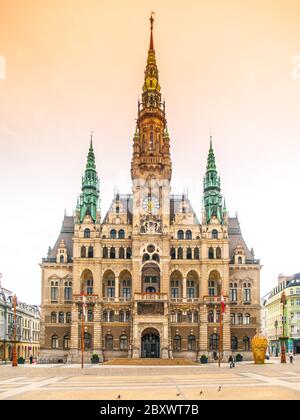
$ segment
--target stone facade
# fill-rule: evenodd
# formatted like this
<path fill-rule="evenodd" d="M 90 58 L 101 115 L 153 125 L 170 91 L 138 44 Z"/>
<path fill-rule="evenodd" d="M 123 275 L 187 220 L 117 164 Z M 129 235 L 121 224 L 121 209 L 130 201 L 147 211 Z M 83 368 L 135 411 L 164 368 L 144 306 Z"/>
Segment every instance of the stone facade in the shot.
<path fill-rule="evenodd" d="M 17 357 L 22 357 L 28 360 L 31 355 L 35 358 L 37 357 L 39 352 L 40 318 L 40 311 L 38 306 L 28 304 L 17 301 L 16 312 L 16 322 L 17 326 L 16 333 L 17 344 L 16 342 Z M 0 361 L 8 361 L 12 359 L 14 324 L 14 316 L 13 293 L 0 285 Z"/>
<path fill-rule="evenodd" d="M 141 102 L 139 102 L 137 123 L 133 141 L 133 154 L 131 166 L 132 194 L 116 194 L 106 215 L 102 220 L 99 205 L 99 185 L 92 139 L 82 183 L 82 191 L 74 217 L 65 216 L 60 234 L 56 243 L 42 263 L 42 308 L 41 347 L 43 357 L 68 359 L 74 361 L 80 361 L 83 293 L 86 301 L 85 327 L 85 356 L 87 361 L 94 352 L 103 360 L 119 357 L 133 358 L 148 357 L 186 357 L 197 361 L 203 353 L 211 358 L 217 355 L 219 346 L 221 295 L 226 303 L 222 331 L 222 347 L 225 359 L 231 351 L 244 353 L 245 358 L 250 357 L 250 343 L 260 326 L 260 263 L 244 242 L 237 217 L 229 217 L 223 198 L 211 139 L 204 182 L 203 211 L 199 221 L 186 194 L 170 195 L 172 168 L 170 153 L 170 139 L 167 127 L 165 104 L 161 99 L 160 87 L 153 40 L 153 21 L 151 17 L 151 36 Z"/>

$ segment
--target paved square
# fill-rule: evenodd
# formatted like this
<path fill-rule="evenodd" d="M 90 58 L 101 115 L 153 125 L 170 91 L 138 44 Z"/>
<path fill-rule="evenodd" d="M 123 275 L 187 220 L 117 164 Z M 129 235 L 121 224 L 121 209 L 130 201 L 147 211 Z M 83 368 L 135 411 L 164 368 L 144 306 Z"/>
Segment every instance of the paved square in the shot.
<path fill-rule="evenodd" d="M 265 365 L 259 366 L 245 362 L 230 370 L 226 363 L 219 368 L 215 364 L 188 366 L 133 366 L 87 365 L 83 371 L 76 365 L 50 365 L 22 366 L 15 368 L 8 366 L 0 366 L 0 399 L 47 399 L 60 400 L 69 399 L 116 400 L 120 394 L 122 400 L 140 399 L 151 400 L 170 400 L 241 399 L 300 399 L 300 358 L 296 358 L 295 363 L 283 365 L 276 358 Z"/>

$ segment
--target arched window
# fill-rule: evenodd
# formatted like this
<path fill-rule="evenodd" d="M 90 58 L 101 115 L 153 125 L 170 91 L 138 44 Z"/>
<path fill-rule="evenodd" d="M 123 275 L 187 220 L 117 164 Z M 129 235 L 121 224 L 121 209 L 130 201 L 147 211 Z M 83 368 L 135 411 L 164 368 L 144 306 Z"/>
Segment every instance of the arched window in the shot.
<path fill-rule="evenodd" d="M 183 249 L 180 247 L 179 246 L 177 253 L 177 258 L 179 259 L 183 259 Z"/>
<path fill-rule="evenodd" d="M 113 336 L 111 334 L 107 334 L 105 338 L 105 349 L 108 350 L 113 350 Z"/>
<path fill-rule="evenodd" d="M 113 310 L 112 309 L 109 313 L 109 322 L 114 322 L 115 314 Z"/>
<path fill-rule="evenodd" d="M 197 310 L 196 311 L 195 310 L 193 314 L 194 316 L 193 322 L 195 323 L 198 323 L 199 321 L 199 314 Z"/>
<path fill-rule="evenodd" d="M 125 232 L 122 228 L 120 231 L 119 229 L 118 236 L 119 239 L 124 239 L 125 237 Z"/>
<path fill-rule="evenodd" d="M 59 323 L 64 323 L 64 313 L 63 312 L 59 312 Z"/>
<path fill-rule="evenodd" d="M 187 251 L 186 258 L 190 260 L 191 258 L 192 260 L 192 250 L 189 246 L 187 249 Z"/>
<path fill-rule="evenodd" d="M 128 339 L 126 335 L 121 335 L 120 338 L 120 349 L 123 350 L 127 350 L 128 348 Z"/>
<path fill-rule="evenodd" d="M 218 350 L 219 348 L 219 335 L 217 334 L 212 334 L 210 337 L 210 350 Z"/>
<path fill-rule="evenodd" d="M 176 335 L 173 339 L 173 350 L 176 351 L 180 351 L 181 349 L 181 337 L 178 335 Z"/>
<path fill-rule="evenodd" d="M 199 249 L 197 246 L 194 250 L 194 259 L 199 259 L 200 258 L 200 254 Z"/>
<path fill-rule="evenodd" d="M 240 312 L 238 315 L 238 324 L 241 324 L 239 325 L 243 324 L 243 316 Z"/>
<path fill-rule="evenodd" d="M 103 258 L 106 259 L 108 258 L 108 249 L 109 248 L 105 247 L 103 249 Z"/>
<path fill-rule="evenodd" d="M 119 321 L 121 322 L 125 322 L 125 312 L 124 311 L 120 311 L 119 314 Z"/>
<path fill-rule="evenodd" d="M 194 335 L 190 335 L 188 338 L 188 350 L 191 351 L 195 351 L 196 349 L 196 339 Z"/>
<path fill-rule="evenodd" d="M 59 284 L 58 281 L 52 281 L 51 284 L 51 301 L 52 303 L 56 303 L 58 300 L 58 296 L 59 292 L 58 285 Z"/>
<path fill-rule="evenodd" d="M 238 348 L 238 341 L 237 337 L 233 336 L 231 338 L 231 349 L 233 350 L 237 350 Z"/>
<path fill-rule="evenodd" d="M 81 258 L 86 258 L 86 248 L 87 247 L 83 246 L 81 248 Z"/>
<path fill-rule="evenodd" d="M 93 281 L 94 280 L 91 279 L 87 280 L 87 293 L 88 295 L 92 295 L 93 293 Z"/>
<path fill-rule="evenodd" d="M 93 252 L 93 247 L 91 246 L 89 246 L 88 251 L 88 258 L 93 258 L 94 253 Z"/>
<path fill-rule="evenodd" d="M 108 322 L 108 313 L 109 312 L 105 311 L 103 313 L 103 322 Z"/>
<path fill-rule="evenodd" d="M 208 316 L 208 321 L 209 323 L 213 323 L 214 321 L 214 315 L 213 311 L 209 311 Z"/>
<path fill-rule="evenodd" d="M 160 260 L 160 259 L 159 255 L 155 253 L 155 254 L 152 255 L 152 259 L 157 262 L 161 261 Z"/>
<path fill-rule="evenodd" d="M 217 247 L 216 252 L 216 257 L 217 259 L 221 259 L 221 248 L 219 247 Z"/>
<path fill-rule="evenodd" d="M 187 322 L 192 323 L 193 321 L 193 315 L 191 311 L 188 311 L 187 314 Z"/>
<path fill-rule="evenodd" d="M 129 246 L 126 250 L 126 259 L 131 259 L 132 253 L 131 249 Z"/>
<path fill-rule="evenodd" d="M 249 325 L 250 323 L 250 314 L 246 313 L 248 314 L 245 314 L 244 319 L 244 324 Z"/>
<path fill-rule="evenodd" d="M 66 323 L 71 323 L 71 312 L 67 312 L 66 315 Z"/>
<path fill-rule="evenodd" d="M 208 253 L 208 258 L 210 259 L 214 259 L 214 249 L 211 247 L 210 246 Z"/>
<path fill-rule="evenodd" d="M 51 339 L 51 348 L 53 349 L 57 349 L 58 347 L 58 337 L 57 335 L 53 335 Z"/>
<path fill-rule="evenodd" d="M 242 258 L 240 255 L 238 258 L 238 264 L 242 264 Z"/>
<path fill-rule="evenodd" d="M 115 229 L 112 229 L 110 232 L 110 238 L 115 239 L 117 238 L 117 233 Z"/>
<path fill-rule="evenodd" d="M 57 321 L 57 316 L 56 312 L 52 312 L 51 315 L 51 323 L 56 323 Z"/>
<path fill-rule="evenodd" d="M 212 229 L 211 235 L 212 239 L 218 239 L 218 232 L 215 228 L 213 231 Z"/>
<path fill-rule="evenodd" d="M 119 250 L 119 259 L 124 259 L 125 257 L 125 251 L 123 247 L 120 247 Z"/>
<path fill-rule="evenodd" d="M 245 336 L 243 339 L 243 348 L 245 351 L 249 351 L 250 349 L 250 341 L 249 337 Z"/>
<path fill-rule="evenodd" d="M 112 247 L 110 249 L 110 259 L 115 259 L 116 253 L 115 254 L 115 249 L 116 248 Z"/>
<path fill-rule="evenodd" d="M 142 262 L 146 262 L 146 261 L 150 260 L 150 258 L 149 254 L 145 253 L 144 255 L 143 253 L 143 257 Z"/>
<path fill-rule="evenodd" d="M 84 238 L 90 238 L 91 237 L 91 233 L 90 229 L 86 228 L 84 231 Z"/>
<path fill-rule="evenodd" d="M 235 325 L 236 321 L 236 317 L 234 313 L 233 312 L 230 316 L 231 320 L 231 324 L 234 325 Z"/>
<path fill-rule="evenodd" d="M 130 320 L 130 311 L 127 311 L 126 314 L 126 322 L 129 322 Z"/>
<path fill-rule="evenodd" d="M 177 323 L 181 323 L 182 321 L 182 313 L 181 311 L 177 311 L 176 314 L 176 321 Z"/>
<path fill-rule="evenodd" d="M 180 229 L 177 233 L 177 239 L 182 240 L 184 239 L 184 232 L 181 230 Z"/>
<path fill-rule="evenodd" d="M 64 255 L 61 255 L 60 258 L 60 263 L 64 263 Z"/>
<path fill-rule="evenodd" d="M 70 348 L 70 339 L 69 335 L 65 335 L 63 339 L 63 347 L 66 351 L 67 350 Z"/>
<path fill-rule="evenodd" d="M 192 238 L 192 232 L 189 230 L 187 230 L 186 233 L 186 238 L 187 240 L 191 240 Z"/>
<path fill-rule="evenodd" d="M 171 260 L 172 259 L 176 259 L 176 252 L 174 247 L 172 247 L 170 251 Z"/>
<path fill-rule="evenodd" d="M 209 288 L 208 293 L 209 291 L 209 296 L 215 296 L 216 294 L 216 285 L 214 280 L 209 280 L 208 284 Z"/>

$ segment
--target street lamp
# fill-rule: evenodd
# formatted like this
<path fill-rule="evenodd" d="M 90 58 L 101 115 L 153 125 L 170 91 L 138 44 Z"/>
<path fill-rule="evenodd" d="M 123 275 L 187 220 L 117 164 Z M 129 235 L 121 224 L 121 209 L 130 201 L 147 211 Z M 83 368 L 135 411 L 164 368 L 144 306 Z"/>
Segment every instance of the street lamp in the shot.
<path fill-rule="evenodd" d="M 276 335 L 275 350 L 275 356 L 278 357 L 278 338 L 277 331 L 278 325 L 278 321 L 276 318 L 275 322 L 274 326 L 275 326 L 276 331 Z"/>

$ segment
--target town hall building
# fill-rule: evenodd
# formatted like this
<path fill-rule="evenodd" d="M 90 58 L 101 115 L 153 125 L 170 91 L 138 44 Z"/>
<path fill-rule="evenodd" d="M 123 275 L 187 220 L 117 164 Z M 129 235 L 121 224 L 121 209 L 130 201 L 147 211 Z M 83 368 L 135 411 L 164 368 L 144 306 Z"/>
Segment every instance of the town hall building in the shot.
<path fill-rule="evenodd" d="M 255 259 L 253 250 L 249 250 L 243 238 L 238 218 L 229 216 L 221 192 L 221 185 L 211 138 L 203 184 L 202 213 L 198 219 L 186 194 L 172 195 L 170 189 L 172 166 L 170 151 L 172 144 L 167 128 L 165 104 L 162 100 L 153 39 L 153 18 L 151 17 L 150 43 L 141 98 L 133 141 L 133 151 L 131 164 L 132 194 L 115 193 L 109 209 L 103 218 L 100 212 L 100 191 L 92 138 L 82 181 L 82 191 L 73 216 L 65 216 L 57 241 L 41 264 L 42 274 L 42 289 L 40 351 L 40 358 L 55 361 L 66 358 L 69 362 L 80 362 L 82 317 L 84 316 L 84 338 L 85 360 L 89 361 L 92 354 L 97 354 L 102 361 L 118 358 L 187 358 L 195 361 L 205 354 L 212 360 L 218 356 L 220 340 L 224 359 L 232 352 L 242 354 L 245 360 L 251 358 L 251 339 L 260 330 L 260 261 Z M 220 329 L 221 303 L 222 295 L 226 303 Z M 86 310 L 83 315 L 83 293 L 86 301 Z"/>

